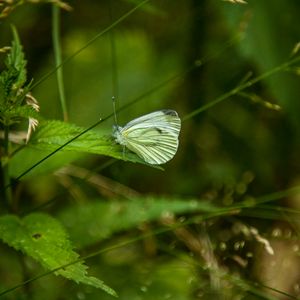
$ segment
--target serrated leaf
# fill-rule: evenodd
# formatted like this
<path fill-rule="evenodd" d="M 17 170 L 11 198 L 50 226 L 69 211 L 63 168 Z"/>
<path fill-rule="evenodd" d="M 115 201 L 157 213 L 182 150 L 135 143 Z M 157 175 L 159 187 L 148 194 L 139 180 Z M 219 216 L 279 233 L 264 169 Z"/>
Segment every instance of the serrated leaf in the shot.
<path fill-rule="evenodd" d="M 25 55 L 24 55 L 21 43 L 15 27 L 13 26 L 12 25 L 13 36 L 13 40 L 11 50 L 9 54 L 8 53 L 7 58 L 5 62 L 8 69 L 16 70 L 18 75 L 14 83 L 14 89 L 18 90 L 19 89 L 25 84 L 26 80 L 26 66 L 27 62 L 25 59 Z"/>
<path fill-rule="evenodd" d="M 112 136 L 99 134 L 91 130 L 87 132 L 61 149 L 63 151 L 85 152 L 108 156 L 119 159 L 136 163 L 147 164 L 135 154 L 130 152 L 114 142 Z M 38 149 L 45 150 L 50 150 L 54 151 L 78 135 L 82 133 L 85 129 L 72 124 L 59 121 L 45 121 L 41 123 L 31 139 L 29 145 Z"/>
<path fill-rule="evenodd" d="M 26 62 L 22 47 L 16 29 L 12 25 L 13 39 L 11 49 L 7 55 L 5 60 L 5 64 L 6 68 L 0 75 L 0 89 L 2 100 L 7 108 L 11 106 L 14 102 L 16 102 L 20 95 L 20 93 L 26 81 L 26 66 L 27 62 Z"/>
<path fill-rule="evenodd" d="M 0 217 L 0 238 L 10 246 L 30 256 L 43 265 L 46 269 L 53 270 L 72 262 L 77 261 L 80 256 L 72 250 L 72 246 L 65 230 L 59 221 L 46 214 L 40 213 L 33 213 L 21 219 L 14 215 L 7 215 Z M 116 292 L 106 285 L 100 280 L 94 277 L 87 276 L 87 267 L 80 261 L 62 268 L 55 271 L 55 275 L 61 275 L 68 279 L 72 280 L 78 283 L 84 283 L 102 289 L 111 295 L 116 296 Z"/>
<path fill-rule="evenodd" d="M 39 120 L 40 118 L 40 116 L 38 112 L 32 107 L 27 105 L 22 105 L 24 106 L 16 106 L 5 110 L 5 115 L 6 117 L 11 119 L 28 118 L 33 118 Z"/>
<path fill-rule="evenodd" d="M 73 206 L 59 215 L 60 220 L 68 227 L 72 240 L 76 242 L 78 247 L 88 246 L 103 239 L 107 238 L 116 232 L 136 227 L 142 223 L 160 219 L 162 216 L 195 212 L 211 213 L 220 210 L 208 202 L 189 199 L 179 199 L 173 198 L 169 199 L 156 197 L 141 197 L 127 201 L 99 202 L 86 203 L 83 205 Z"/>
<path fill-rule="evenodd" d="M 10 98 L 13 88 L 14 84 L 17 79 L 18 75 L 18 71 L 16 69 L 12 68 L 11 69 L 5 70 L 1 72 L 0 77 L 0 88 L 1 112 L 2 112 L 4 108 L 8 107 L 9 103 L 8 104 L 8 99 Z"/>
<path fill-rule="evenodd" d="M 19 118 L 33 118 L 37 119 L 38 114 L 28 106 L 25 100 L 26 99 L 26 95 L 29 91 L 31 84 L 32 83 L 26 84 L 26 62 L 22 47 L 16 29 L 12 25 L 13 39 L 10 51 L 6 56 L 5 63 L 6 68 L 0 73 L 0 122 L 8 126 L 19 121 Z"/>

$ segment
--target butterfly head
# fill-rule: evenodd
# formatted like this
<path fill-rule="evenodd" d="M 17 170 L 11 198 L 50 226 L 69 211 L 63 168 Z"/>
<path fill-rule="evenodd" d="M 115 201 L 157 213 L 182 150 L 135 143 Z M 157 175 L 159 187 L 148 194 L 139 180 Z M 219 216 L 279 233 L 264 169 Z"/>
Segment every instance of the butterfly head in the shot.
<path fill-rule="evenodd" d="M 112 134 L 115 139 L 116 142 L 121 145 L 125 145 L 125 141 L 123 136 L 122 135 L 121 130 L 122 132 L 122 127 L 117 125 L 113 125 L 113 134 Z"/>

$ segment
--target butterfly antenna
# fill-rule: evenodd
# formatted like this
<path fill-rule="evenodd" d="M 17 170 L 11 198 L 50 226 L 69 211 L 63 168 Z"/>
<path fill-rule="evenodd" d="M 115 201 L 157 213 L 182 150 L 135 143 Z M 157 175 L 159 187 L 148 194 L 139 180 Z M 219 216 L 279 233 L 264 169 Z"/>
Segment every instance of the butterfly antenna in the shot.
<path fill-rule="evenodd" d="M 116 97 L 114 96 L 113 95 L 112 100 L 113 105 L 114 119 L 115 125 L 118 125 L 117 115 L 116 110 Z"/>

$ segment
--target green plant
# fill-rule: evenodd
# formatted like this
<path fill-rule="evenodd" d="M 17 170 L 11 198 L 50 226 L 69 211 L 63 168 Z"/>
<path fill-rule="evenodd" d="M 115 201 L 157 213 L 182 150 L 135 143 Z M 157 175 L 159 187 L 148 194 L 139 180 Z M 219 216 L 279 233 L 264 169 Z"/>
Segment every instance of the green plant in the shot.
<path fill-rule="evenodd" d="M 284 259 L 290 264 L 297 265 L 298 245 L 298 207 L 294 197 L 299 193 L 298 180 L 299 120 L 296 100 L 300 93 L 297 85 L 300 58 L 296 41 L 291 29 L 286 31 L 291 41 L 270 50 L 269 46 L 276 41 L 278 21 L 274 16 L 284 8 L 290 20 L 297 20 L 297 4 L 275 4 L 270 8 L 258 0 L 243 6 L 244 1 L 234 1 L 210 3 L 188 1 L 177 6 L 168 1 L 167 9 L 161 1 L 123 1 L 116 3 L 76 3 L 72 13 L 89 11 L 91 29 L 67 18 L 65 32 L 61 35 L 60 8 L 70 10 L 70 6 L 63 1 L 33 1 L 52 3 L 51 23 L 37 18 L 48 10 L 48 6 L 19 6 L 29 1 L 3 1 L 0 18 L 13 18 L 15 25 L 5 29 L 11 44 L 2 48 L 0 81 L 1 165 L 1 181 L 0 252 L 0 296 L 10 299 L 100 299 L 107 299 L 119 295 L 120 299 L 260 299 L 297 298 L 297 283 L 291 287 L 283 278 L 288 277 L 290 282 L 296 282 L 297 271 L 274 279 L 270 274 L 284 272 L 279 262 Z M 113 115 L 111 96 L 117 101 L 118 118 L 122 123 L 155 109 L 177 108 L 183 124 L 178 154 L 169 165 L 153 168 L 133 153 L 116 144 L 111 133 Z M 19 20 L 46 23 L 51 27 L 53 48 L 39 60 L 35 47 L 24 38 L 35 26 L 29 23 L 23 28 Z M 201 36 L 204 22 L 211 35 Z M 255 37 L 264 30 L 263 38 L 258 46 Z M 42 42 L 45 35 L 37 33 L 33 40 Z M 82 22 L 87 20 L 83 13 L 75 16 Z M 287 198 L 287 203 L 275 202 Z M 91 268 L 88 275 L 86 261 Z M 179 21 L 171 22 L 169 16 Z M 99 21 L 104 29 L 99 31 Z M 277 263 L 273 270 L 272 260 Z"/>

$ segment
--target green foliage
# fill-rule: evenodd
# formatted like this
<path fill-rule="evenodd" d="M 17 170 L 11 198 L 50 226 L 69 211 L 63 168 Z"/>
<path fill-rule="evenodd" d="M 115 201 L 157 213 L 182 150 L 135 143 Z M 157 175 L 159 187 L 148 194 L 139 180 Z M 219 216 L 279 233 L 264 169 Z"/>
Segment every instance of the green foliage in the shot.
<path fill-rule="evenodd" d="M 26 76 L 26 62 L 21 43 L 16 30 L 15 27 L 12 27 L 13 39 L 10 51 L 7 55 L 5 62 L 5 69 L 0 74 L 0 122 L 7 126 L 11 125 L 17 122 L 22 118 L 38 118 L 38 115 L 32 106 L 28 106 L 26 102 L 26 94 L 29 92 L 30 84 L 26 84 L 27 77 Z"/>
<path fill-rule="evenodd" d="M 56 150 L 67 143 L 69 143 L 61 149 L 63 151 L 71 151 L 80 153 L 85 152 L 109 156 L 115 158 L 133 162 L 146 163 L 138 157 L 138 156 L 123 149 L 123 147 L 114 142 L 112 136 L 104 135 L 99 134 L 90 130 L 85 133 L 86 129 L 80 127 L 73 124 L 52 120 L 54 121 L 46 121 L 42 122 L 31 139 L 29 145 L 40 150 Z M 81 136 L 75 139 L 74 138 L 80 135 Z"/>
<path fill-rule="evenodd" d="M 14 103 L 17 101 L 18 95 L 26 80 L 26 62 L 20 41 L 17 33 L 15 28 L 13 26 L 13 36 L 14 40 L 13 40 L 10 52 L 7 55 L 5 62 L 6 70 L 3 70 L 0 75 L 1 91 L 1 105 L 8 105 L 7 101 L 8 102 Z"/>
<path fill-rule="evenodd" d="M 69 5 L 59 0 L 3 0 L 0 5 L 0 17 L 11 16 L 1 22 L 0 44 L 7 45 L 12 38 L 10 51 L 0 45 L 0 120 L 0 154 L 1 158 L 0 207 L 0 290 L 10 299 L 54 300 L 85 299 L 109 299 L 116 294 L 97 277 L 111 283 L 121 299 L 172 299 L 177 300 L 200 299 L 277 299 L 281 297 L 300 298 L 297 269 L 299 254 L 299 212 L 298 189 L 288 188 L 299 183 L 299 133 L 299 29 L 296 25 L 300 16 L 300 2 L 292 0 L 210 1 L 161 1 L 128 0 L 116 1 L 73 1 L 74 11 L 67 17 L 54 6 L 52 24 L 44 12 L 51 6 L 21 5 L 25 3 L 48 3 L 68 9 Z M 183 121 L 179 148 L 175 158 L 165 166 L 165 172 L 150 168 L 137 156 L 116 143 L 111 135 L 112 95 L 121 109 L 117 117 L 121 125 L 139 116 L 158 109 L 168 108 L 177 110 Z M 21 122 L 29 119 L 39 126 L 25 145 Z M 93 278 L 89 276 L 83 260 L 88 258 Z M 38 114 L 39 106 L 30 93 L 31 89 L 39 100 L 42 118 Z M 14 27 L 11 31 L 8 22 L 16 24 L 21 40 Z M 51 34 L 55 43 L 55 52 L 49 43 Z M 65 89 L 65 102 L 58 101 Z M 26 58 L 21 44 L 23 40 Z M 63 114 L 65 122 L 59 121 Z"/>
<path fill-rule="evenodd" d="M 11 158 L 9 162 L 10 166 L 10 172 L 11 176 L 16 178 L 35 164 L 44 158 L 52 152 L 49 150 L 39 150 L 35 148 L 26 146 L 19 151 Z M 81 158 L 85 156 L 81 153 L 77 152 L 64 151 L 60 151 L 44 162 L 36 167 L 27 174 L 22 179 L 30 178 L 30 177 L 34 178 L 42 174 L 50 174 L 54 172 L 60 168 Z"/>
<path fill-rule="evenodd" d="M 19 120 L 21 118 L 29 118 L 40 119 L 40 115 L 39 114 L 33 107 L 27 105 L 23 105 L 21 106 L 11 107 L 5 111 L 5 118 L 11 120 L 10 124 L 11 123 L 15 120 Z"/>
<path fill-rule="evenodd" d="M 167 261 L 162 260 L 151 263 L 151 261 L 141 259 L 136 252 L 137 262 L 131 260 L 135 255 L 128 250 L 126 258 L 130 260 L 123 268 L 121 263 L 123 259 L 125 265 L 126 255 L 120 251 L 112 251 L 110 259 L 116 262 L 114 266 L 118 275 L 114 277 L 114 281 L 119 291 L 119 299 L 125 300 L 130 299 L 141 299 L 145 300 L 162 299 L 186 300 L 191 298 L 189 291 L 199 285 L 199 280 L 195 268 L 189 263 L 190 259 L 187 257 L 180 259 L 171 259 Z M 89 300 L 99 300 L 99 295 L 91 295 Z M 103 295 L 100 300 L 108 300 L 110 299 L 109 295 Z M 103 271 L 109 274 L 109 266 Z M 138 251 L 138 249 L 132 248 L 131 252 Z M 120 265 L 117 264 L 118 260 Z"/>
<path fill-rule="evenodd" d="M 149 222 L 172 215 L 185 214 L 195 212 L 200 212 L 204 214 L 212 213 L 220 210 L 207 202 L 203 202 L 196 200 L 185 200 L 173 198 L 171 199 L 147 196 L 147 197 L 132 198 L 127 201 L 101 202 L 97 201 L 71 207 L 61 212 L 59 217 L 62 222 L 68 227 L 72 240 L 77 241 L 79 247 L 86 247 L 96 242 L 110 237 L 114 233 L 136 227 L 143 222 Z"/>
<path fill-rule="evenodd" d="M 5 62 L 7 69 L 8 75 L 10 72 L 15 73 L 16 77 L 15 76 L 11 91 L 12 92 L 16 91 L 22 88 L 26 81 L 26 66 L 27 62 L 25 58 L 20 40 L 15 27 L 12 27 L 14 40 L 13 40 L 10 53 L 8 53 L 7 58 Z M 14 94 L 11 98 L 15 98 Z"/>
<path fill-rule="evenodd" d="M 116 296 L 115 292 L 100 280 L 96 278 L 87 276 L 86 266 L 81 261 L 77 262 L 79 258 L 78 254 L 72 250 L 72 246 L 65 231 L 63 226 L 57 220 L 46 214 L 38 213 L 33 213 L 21 219 L 14 215 L 7 215 L 0 217 L 0 238 L 10 246 L 32 257 L 43 265 L 47 270 L 55 270 L 55 274 L 64 276 L 65 278 L 100 288 L 112 295 Z"/>

